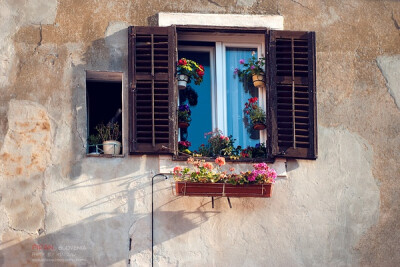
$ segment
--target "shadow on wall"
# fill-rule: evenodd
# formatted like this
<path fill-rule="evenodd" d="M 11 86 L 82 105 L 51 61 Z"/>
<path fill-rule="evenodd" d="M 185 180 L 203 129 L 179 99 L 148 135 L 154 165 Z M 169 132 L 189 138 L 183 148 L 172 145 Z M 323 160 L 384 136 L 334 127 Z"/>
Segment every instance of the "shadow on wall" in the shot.
<path fill-rule="evenodd" d="M 136 177 L 129 175 L 136 172 L 145 164 L 147 171 L 155 167 L 150 165 L 151 160 L 138 157 L 141 161 L 136 161 L 133 157 L 106 159 L 108 158 L 86 158 L 86 85 L 85 70 L 94 70 L 123 72 L 124 143 L 127 144 L 127 101 L 128 97 L 127 86 L 127 27 L 117 23 L 108 27 L 105 38 L 94 41 L 85 53 L 77 52 L 67 60 L 72 61 L 64 70 L 64 76 L 71 77 L 67 84 L 63 84 L 66 88 L 70 87 L 71 95 L 71 128 L 64 131 L 60 122 L 54 122 L 53 144 L 51 144 L 52 162 L 48 162 L 42 174 L 36 177 L 44 187 L 42 192 L 37 193 L 37 187 L 28 190 L 29 195 L 41 195 L 43 199 L 33 204 L 19 194 L 10 195 L 14 208 L 15 216 L 24 217 L 29 225 L 29 217 L 25 217 L 23 206 L 33 209 L 32 204 L 47 208 L 44 217 L 39 219 L 41 225 L 37 235 L 29 231 L 14 226 L 10 219 L 8 229 L 5 220 L 4 231 L 1 236 L 0 251 L 0 266 L 55 266 L 75 264 L 79 266 L 107 266 L 121 261 L 127 263 L 130 252 L 139 253 L 145 250 L 151 251 L 149 243 L 151 232 L 150 191 L 151 183 L 144 173 Z M 171 226 L 171 231 L 166 235 L 157 235 L 154 244 L 159 244 L 194 229 L 207 220 L 205 212 L 163 211 L 156 209 L 155 217 L 171 218 L 171 222 L 179 221 L 179 227 L 175 224 Z M 133 224 L 145 236 L 133 241 L 135 248 L 131 248 L 129 231 Z M 32 183 L 32 178 L 28 175 L 24 177 L 17 177 L 8 184 L 10 188 L 19 189 L 21 182 Z M 70 131 L 70 140 L 64 140 Z M 62 158 L 58 163 L 52 158 Z M 84 181 L 84 177 L 95 177 Z M 49 232 L 51 228 L 60 230 Z M 59 112 L 51 109 L 50 113 Z M 118 26 L 124 29 L 117 30 Z"/>
<path fill-rule="evenodd" d="M 84 219 L 76 224 L 68 225 L 60 230 L 34 238 L 25 233 L 25 240 L 21 240 L 21 236 L 13 232 L 9 232 L 8 240 L 0 245 L 0 266 L 6 266 L 39 265 L 43 263 L 53 267 L 53 263 L 62 264 L 68 264 L 73 263 L 79 266 L 108 266 L 123 261 L 128 264 L 128 254 L 132 255 L 146 251 L 150 252 L 151 248 L 149 240 L 151 240 L 151 213 L 137 213 L 132 217 L 134 201 L 143 201 L 152 197 L 150 192 L 138 198 L 137 191 L 151 187 L 151 182 L 145 182 L 131 189 L 124 189 L 91 201 L 81 207 L 80 210 L 101 209 L 106 209 L 116 194 L 123 199 L 128 199 L 127 204 L 115 206 L 112 212 L 100 212 Z M 154 212 L 154 227 L 155 231 L 154 246 L 158 245 L 192 230 L 204 223 L 218 212 L 206 212 L 202 211 L 188 212 L 183 210 L 171 211 L 163 211 L 157 208 Z M 83 188 L 102 186 L 108 183 L 117 183 L 127 188 L 134 182 L 145 177 L 120 177 L 106 181 L 97 179 L 91 179 L 70 185 L 51 193 L 74 194 Z M 168 232 L 157 233 L 158 218 L 169 218 Z M 129 228 L 131 223 L 135 233 L 140 232 L 144 234 L 136 240 L 129 240 Z M 124 213 L 119 211 L 123 205 L 127 205 L 128 212 Z M 155 190 L 155 196 L 158 191 L 166 190 L 165 189 Z M 39 234 L 43 233 L 43 229 L 39 229 Z M 94 184 L 93 180 L 100 180 Z M 171 202 L 179 199 L 175 197 Z M 141 243 L 137 240 L 147 241 Z M 117 248 L 114 244 L 120 244 Z"/>

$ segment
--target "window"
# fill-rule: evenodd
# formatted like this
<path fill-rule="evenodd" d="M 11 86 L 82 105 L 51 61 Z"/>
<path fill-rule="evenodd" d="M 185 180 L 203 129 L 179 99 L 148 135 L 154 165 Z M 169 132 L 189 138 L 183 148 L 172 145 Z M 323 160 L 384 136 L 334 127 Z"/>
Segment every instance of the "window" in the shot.
<path fill-rule="evenodd" d="M 121 135 L 116 133 L 116 131 L 122 132 L 122 73 L 105 72 L 95 71 L 86 71 L 86 89 L 87 111 L 87 132 L 88 140 L 87 153 L 93 155 L 98 155 L 103 153 L 108 154 L 120 154 L 120 145 L 112 143 L 108 145 L 102 145 L 103 141 L 97 129 L 102 125 L 111 127 L 115 134 L 114 138 L 108 137 L 109 141 L 113 140 L 121 143 Z"/>
<path fill-rule="evenodd" d="M 201 136 L 208 129 L 220 128 L 226 134 L 232 134 L 239 144 L 245 146 L 264 141 L 267 145 L 268 158 L 281 157 L 306 158 L 315 159 L 317 155 L 316 136 L 315 53 L 315 38 L 312 32 L 271 31 L 265 28 L 236 28 L 188 26 L 172 26 L 170 27 L 130 27 L 129 51 L 130 109 L 130 153 L 176 154 L 178 139 L 183 137 L 178 131 L 176 117 L 179 94 L 176 83 L 176 64 L 178 57 L 195 58 L 203 63 L 210 74 L 204 81 L 211 90 L 196 90 L 204 101 L 193 110 L 192 121 L 196 120 L 196 116 L 202 116 L 201 123 L 195 123 L 188 133 L 192 142 L 197 143 L 199 132 Z M 267 87 L 262 89 L 243 90 L 243 83 L 233 76 L 233 70 L 236 66 L 239 58 L 247 58 L 253 51 L 258 55 L 266 55 L 266 69 Z M 243 100 L 258 95 L 260 104 L 267 112 L 267 129 L 261 132 L 252 133 L 247 131 L 241 114 L 243 109 Z"/>

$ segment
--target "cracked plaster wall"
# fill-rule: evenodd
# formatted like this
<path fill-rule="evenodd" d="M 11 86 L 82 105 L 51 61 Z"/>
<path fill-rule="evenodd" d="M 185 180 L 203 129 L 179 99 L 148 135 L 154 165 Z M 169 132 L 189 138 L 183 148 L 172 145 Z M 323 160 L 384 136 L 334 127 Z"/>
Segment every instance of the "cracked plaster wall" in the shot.
<path fill-rule="evenodd" d="M 235 13 L 283 15 L 285 19 L 285 30 L 316 30 L 317 42 L 317 74 L 319 141 L 319 158 L 315 161 L 288 161 L 288 178 L 277 181 L 272 199 L 232 199 L 233 209 L 229 209 L 224 200 L 218 200 L 212 210 L 208 199 L 172 197 L 170 181 L 156 180 L 155 210 L 155 259 L 158 266 L 213 265 L 251 266 L 260 265 L 291 266 L 395 266 L 400 264 L 400 227 L 399 168 L 400 132 L 397 82 L 400 48 L 400 1 L 357 0 L 352 2 L 297 0 L 237 1 L 233 0 L 195 1 L 25 1 L 0 2 L 1 30 L 0 52 L 0 213 L 0 266 L 43 265 L 53 260 L 60 260 L 69 265 L 104 265 L 125 266 L 130 258 L 132 266 L 149 266 L 151 255 L 151 175 L 158 170 L 158 159 L 153 156 L 128 156 L 112 159 L 84 158 L 84 142 L 86 130 L 85 70 L 121 71 L 124 77 L 124 110 L 126 110 L 127 25 L 146 25 L 149 17 L 159 12 Z M 54 254 L 39 253 L 32 255 L 34 244 L 54 245 Z M 126 112 L 123 119 L 126 145 Z"/>

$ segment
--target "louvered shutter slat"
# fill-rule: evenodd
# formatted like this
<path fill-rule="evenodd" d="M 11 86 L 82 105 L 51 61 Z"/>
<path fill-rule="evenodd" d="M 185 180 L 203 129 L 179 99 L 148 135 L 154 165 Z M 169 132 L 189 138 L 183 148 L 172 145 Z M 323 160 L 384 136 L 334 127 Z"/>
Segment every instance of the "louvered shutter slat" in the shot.
<path fill-rule="evenodd" d="M 176 45 L 176 33 L 175 27 L 130 27 L 129 61 L 129 71 L 131 87 L 130 96 L 131 102 L 130 115 L 131 113 L 130 126 L 130 153 L 151 154 L 174 153 L 176 147 L 175 136 L 175 124 L 176 96 L 175 89 L 174 68 Z"/>
<path fill-rule="evenodd" d="M 277 156 L 296 158 L 315 159 L 317 156 L 317 149 L 315 76 L 315 33 L 309 32 L 271 31 L 269 41 L 270 92 L 269 95 L 269 127 L 270 133 L 269 137 L 270 155 Z"/>

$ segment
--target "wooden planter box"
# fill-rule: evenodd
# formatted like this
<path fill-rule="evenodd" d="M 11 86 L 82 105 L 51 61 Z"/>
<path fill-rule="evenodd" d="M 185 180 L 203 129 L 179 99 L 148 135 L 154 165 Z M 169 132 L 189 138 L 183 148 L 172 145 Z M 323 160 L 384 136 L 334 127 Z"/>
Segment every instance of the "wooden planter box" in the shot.
<path fill-rule="evenodd" d="M 217 196 L 226 197 L 260 197 L 264 198 L 271 197 L 272 189 L 272 184 L 256 184 L 236 185 L 220 183 L 203 183 L 181 182 L 176 182 L 175 185 L 176 190 L 176 194 L 180 196 L 188 196 L 219 197 Z"/>

